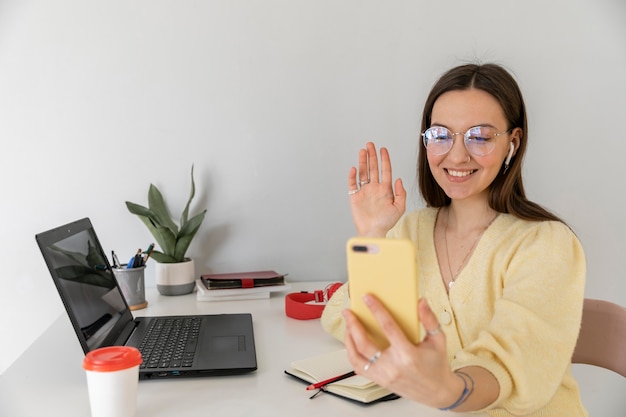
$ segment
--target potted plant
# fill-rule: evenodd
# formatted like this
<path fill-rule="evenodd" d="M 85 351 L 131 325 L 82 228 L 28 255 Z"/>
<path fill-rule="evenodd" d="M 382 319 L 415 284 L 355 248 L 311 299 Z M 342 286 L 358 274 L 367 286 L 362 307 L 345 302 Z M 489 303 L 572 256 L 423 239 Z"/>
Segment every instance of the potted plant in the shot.
<path fill-rule="evenodd" d="M 137 215 L 146 226 L 153 236 L 160 250 L 154 249 L 150 256 L 157 262 L 156 269 L 156 282 L 158 291 L 164 295 L 180 295 L 192 292 L 195 284 L 195 268 L 193 259 L 186 257 L 186 253 L 206 214 L 206 209 L 189 219 L 189 208 L 195 194 L 195 185 L 192 165 L 191 174 L 191 190 L 189 198 L 180 218 L 179 225 L 174 222 L 161 193 L 154 184 L 150 184 L 148 195 L 148 207 L 126 201 L 126 206 L 131 213 Z"/>

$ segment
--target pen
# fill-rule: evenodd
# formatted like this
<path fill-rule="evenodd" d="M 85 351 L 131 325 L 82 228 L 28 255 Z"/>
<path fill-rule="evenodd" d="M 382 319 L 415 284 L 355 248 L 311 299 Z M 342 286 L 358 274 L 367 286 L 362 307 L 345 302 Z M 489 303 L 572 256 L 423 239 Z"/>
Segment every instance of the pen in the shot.
<path fill-rule="evenodd" d="M 151 243 L 145 253 L 146 253 L 146 255 L 143 259 L 142 261 L 143 265 L 145 265 L 151 254 L 154 248 L 154 243 Z"/>
<path fill-rule="evenodd" d="M 133 268 L 137 268 L 142 266 L 142 259 L 143 259 L 141 255 L 142 251 L 143 250 L 139 249 L 138 250 L 135 256 L 134 257 L 133 264 Z"/>
<path fill-rule="evenodd" d="M 335 382 L 351 377 L 355 375 L 355 371 L 352 371 L 345 374 L 333 377 L 307 386 L 306 390 L 312 390 L 321 388 L 331 383 Z"/>
<path fill-rule="evenodd" d="M 113 268 L 118 268 L 120 265 L 119 260 L 117 256 L 113 250 L 112 253 Z"/>

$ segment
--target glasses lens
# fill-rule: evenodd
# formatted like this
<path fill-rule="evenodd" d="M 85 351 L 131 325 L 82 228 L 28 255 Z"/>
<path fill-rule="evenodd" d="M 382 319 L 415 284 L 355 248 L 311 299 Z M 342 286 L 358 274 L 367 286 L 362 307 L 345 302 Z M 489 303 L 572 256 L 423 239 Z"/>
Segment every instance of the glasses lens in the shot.
<path fill-rule="evenodd" d="M 435 155 L 442 155 L 448 152 L 451 148 L 453 144 L 453 135 L 447 128 L 441 127 L 431 127 L 425 131 L 423 136 L 424 140 L 424 144 L 428 152 L 430 152 Z"/>
<path fill-rule="evenodd" d="M 495 148 L 496 129 L 489 127 L 478 126 L 469 129 L 465 135 L 465 144 L 468 151 L 477 156 L 484 156 L 492 152 Z"/>

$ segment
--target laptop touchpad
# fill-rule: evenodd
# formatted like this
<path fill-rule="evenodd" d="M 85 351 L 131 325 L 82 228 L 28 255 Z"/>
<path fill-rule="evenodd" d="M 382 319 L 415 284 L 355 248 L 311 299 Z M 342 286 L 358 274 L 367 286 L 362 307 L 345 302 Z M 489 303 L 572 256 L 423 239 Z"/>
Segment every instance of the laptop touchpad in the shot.
<path fill-rule="evenodd" d="M 226 352 L 241 351 L 245 351 L 245 336 L 241 335 L 237 336 L 214 336 L 210 338 L 209 345 L 209 350 L 213 352 Z"/>

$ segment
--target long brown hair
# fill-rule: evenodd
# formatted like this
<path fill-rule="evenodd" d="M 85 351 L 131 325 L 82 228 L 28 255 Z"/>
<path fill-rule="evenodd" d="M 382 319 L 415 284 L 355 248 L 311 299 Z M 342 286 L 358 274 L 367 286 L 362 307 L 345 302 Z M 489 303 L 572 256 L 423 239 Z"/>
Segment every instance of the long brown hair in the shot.
<path fill-rule="evenodd" d="M 519 147 L 506 172 L 502 169 L 489 187 L 489 204 L 492 209 L 501 213 L 510 213 L 522 219 L 539 221 L 546 220 L 561 221 L 557 216 L 526 198 L 522 178 L 522 165 L 527 143 L 528 131 L 525 104 L 517 82 L 504 68 L 496 64 L 467 64 L 453 68 L 442 75 L 433 87 L 425 103 L 422 119 L 421 132 L 430 127 L 433 107 L 437 99 L 443 94 L 450 91 L 477 89 L 484 91 L 496 99 L 503 110 L 509 129 L 518 127 L 522 129 Z M 418 181 L 421 195 L 429 207 L 441 207 L 449 205 L 451 201 L 433 177 L 427 159 L 425 146 L 422 141 L 419 151 L 418 162 Z"/>

